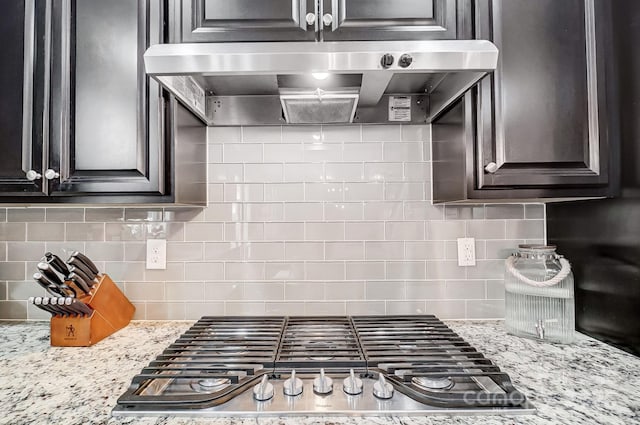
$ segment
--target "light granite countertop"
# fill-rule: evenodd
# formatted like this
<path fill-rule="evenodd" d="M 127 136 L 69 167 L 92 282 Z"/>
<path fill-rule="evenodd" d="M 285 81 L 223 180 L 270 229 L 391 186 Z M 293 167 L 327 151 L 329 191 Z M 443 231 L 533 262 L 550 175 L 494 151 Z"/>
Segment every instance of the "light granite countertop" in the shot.
<path fill-rule="evenodd" d="M 135 375 L 183 332 L 194 322 L 136 322 L 92 347 L 82 348 L 50 347 L 48 322 L 0 322 L 0 424 L 193 424 L 257 425 L 372 424 L 419 425 L 449 423 L 454 424 L 640 424 L 640 359 L 582 335 L 574 345 L 564 346 L 518 338 L 506 334 L 501 322 L 468 322 L 446 322 L 449 326 L 509 374 L 517 388 L 527 395 L 537 409 L 537 414 L 521 416 L 442 416 L 374 418 L 323 417 L 295 418 L 230 418 L 208 419 L 180 418 L 112 418 L 110 413 L 118 398 L 126 389 Z"/>

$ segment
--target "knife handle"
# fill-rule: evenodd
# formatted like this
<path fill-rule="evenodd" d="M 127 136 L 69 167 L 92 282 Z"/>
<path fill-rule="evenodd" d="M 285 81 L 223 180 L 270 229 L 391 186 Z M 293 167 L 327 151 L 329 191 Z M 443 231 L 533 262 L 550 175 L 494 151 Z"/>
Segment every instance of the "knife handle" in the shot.
<path fill-rule="evenodd" d="M 36 282 L 48 292 L 55 297 L 66 296 L 60 288 L 50 281 L 44 276 L 40 273 L 34 273 L 33 278 Z"/>
<path fill-rule="evenodd" d="M 67 278 L 69 274 L 69 270 L 66 263 L 58 256 L 50 252 L 46 252 L 44 256 L 47 263 L 51 265 L 51 267 L 61 274 Z"/>
<path fill-rule="evenodd" d="M 41 274 L 60 289 L 65 296 L 76 297 L 77 293 L 74 289 L 65 284 L 56 273 L 48 263 L 42 262 L 37 264 L 37 268 L 40 270 Z"/>
<path fill-rule="evenodd" d="M 85 255 L 77 251 L 75 251 L 72 255 L 72 256 L 77 258 L 89 268 L 94 275 L 98 275 L 99 271 L 96 265 Z"/>
<path fill-rule="evenodd" d="M 96 275 L 94 274 L 92 270 L 77 257 L 72 256 L 67 260 L 67 264 L 72 265 L 75 269 L 76 274 L 78 269 L 83 273 L 82 277 L 86 276 L 87 283 L 92 282 Z"/>
<path fill-rule="evenodd" d="M 74 282 L 74 284 L 86 294 L 90 294 L 91 289 L 90 287 L 86 282 L 79 274 L 79 270 L 77 268 L 75 271 L 71 271 L 69 275 L 69 279 Z"/>

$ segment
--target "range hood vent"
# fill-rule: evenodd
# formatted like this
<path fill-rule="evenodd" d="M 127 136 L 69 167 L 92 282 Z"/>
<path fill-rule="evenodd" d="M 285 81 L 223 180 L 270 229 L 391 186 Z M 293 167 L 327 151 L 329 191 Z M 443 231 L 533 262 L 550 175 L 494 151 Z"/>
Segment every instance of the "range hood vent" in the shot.
<path fill-rule="evenodd" d="M 438 117 L 447 107 L 497 66 L 498 50 L 491 42 L 483 40 L 457 40 L 451 41 L 319 42 L 180 44 L 152 45 L 144 54 L 146 73 L 159 82 L 208 125 L 275 125 L 286 124 L 383 123 L 394 122 L 427 123 Z"/>
<path fill-rule="evenodd" d="M 325 91 L 319 88 L 312 92 L 304 92 L 293 90 L 281 90 L 280 98 L 285 120 L 288 124 L 337 124 L 352 123 L 354 118 L 359 96 L 357 91 L 348 92 L 334 91 Z"/>

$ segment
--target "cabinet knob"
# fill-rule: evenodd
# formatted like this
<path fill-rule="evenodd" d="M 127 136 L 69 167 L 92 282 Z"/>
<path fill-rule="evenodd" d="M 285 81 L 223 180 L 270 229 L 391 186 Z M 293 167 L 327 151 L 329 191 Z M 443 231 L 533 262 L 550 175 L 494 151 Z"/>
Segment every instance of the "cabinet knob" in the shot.
<path fill-rule="evenodd" d="M 485 167 L 485 171 L 492 174 L 496 172 L 499 168 L 497 164 L 494 162 L 489 162 Z"/>
<path fill-rule="evenodd" d="M 323 15 L 323 22 L 325 26 L 330 26 L 333 22 L 333 16 L 330 14 L 328 13 Z"/>
<path fill-rule="evenodd" d="M 308 25 L 312 25 L 315 23 L 316 19 L 316 15 L 313 13 L 308 13 L 305 18 L 306 21 Z"/>
<path fill-rule="evenodd" d="M 60 174 L 52 169 L 47 169 L 44 174 L 44 175 L 47 180 L 51 180 L 60 177 Z"/>
<path fill-rule="evenodd" d="M 33 170 L 30 170 L 26 172 L 26 178 L 30 181 L 32 181 L 43 178 L 41 177 L 43 176 L 39 173 Z"/>

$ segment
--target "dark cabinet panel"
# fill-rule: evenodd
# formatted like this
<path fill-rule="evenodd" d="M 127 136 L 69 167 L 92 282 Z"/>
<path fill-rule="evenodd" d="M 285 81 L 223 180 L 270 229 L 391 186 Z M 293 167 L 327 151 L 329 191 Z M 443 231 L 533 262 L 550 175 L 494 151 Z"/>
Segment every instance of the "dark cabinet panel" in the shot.
<path fill-rule="evenodd" d="M 499 64 L 494 74 L 486 77 L 457 104 L 433 123 L 433 198 L 435 202 L 470 202 L 517 199 L 565 199 L 583 197 L 613 196 L 618 190 L 618 172 L 613 166 L 618 150 L 617 119 L 617 91 L 613 63 L 607 56 L 612 48 L 610 2 L 603 0 L 538 0 L 479 0 L 476 4 L 476 38 L 493 40 L 500 50 Z"/>
<path fill-rule="evenodd" d="M 607 104 L 604 31 L 606 17 L 600 1 L 586 0 L 539 0 L 534 2 L 526 0 L 494 0 L 478 4 L 478 38 L 491 38 L 500 50 L 499 66 L 494 75 L 483 80 L 476 91 L 477 109 L 477 136 L 476 171 L 477 189 L 523 186 L 604 185 L 608 184 L 608 138 L 606 112 Z"/>
<path fill-rule="evenodd" d="M 145 75 L 142 56 L 148 45 L 161 41 L 161 11 L 157 2 L 119 0 L 106 2 L 99 0 L 53 0 L 52 78 L 50 153 L 50 168 L 61 175 L 51 180 L 50 193 L 55 196 L 98 193 L 105 194 L 138 193 L 160 194 L 164 192 L 163 162 L 165 145 L 162 117 L 162 99 L 159 86 Z"/>
<path fill-rule="evenodd" d="M 294 41 L 314 40 L 317 27 L 316 20 L 316 8 L 314 0 L 181 0 L 176 2 L 172 21 L 173 31 L 177 39 L 171 42 L 220 42 L 243 41 Z M 310 25 L 307 21 L 308 13 L 310 20 Z"/>
<path fill-rule="evenodd" d="M 323 9 L 321 19 L 323 27 L 323 40 L 404 40 L 449 39 L 458 39 L 457 28 L 458 11 L 462 15 L 470 10 L 467 0 L 395 0 L 391 3 L 385 0 L 322 0 Z"/>
<path fill-rule="evenodd" d="M 5 2 L 0 19 L 0 39 L 5 41 L 0 53 L 0 150 L 2 154 L 0 161 L 0 192 L 9 194 L 32 195 L 43 194 L 42 161 L 43 125 L 42 118 L 44 105 L 44 44 L 48 36 L 45 32 L 46 3 L 42 1 L 27 0 Z"/>

